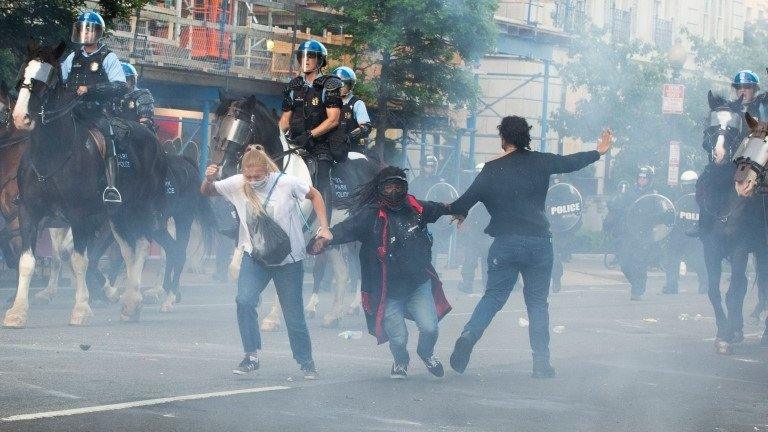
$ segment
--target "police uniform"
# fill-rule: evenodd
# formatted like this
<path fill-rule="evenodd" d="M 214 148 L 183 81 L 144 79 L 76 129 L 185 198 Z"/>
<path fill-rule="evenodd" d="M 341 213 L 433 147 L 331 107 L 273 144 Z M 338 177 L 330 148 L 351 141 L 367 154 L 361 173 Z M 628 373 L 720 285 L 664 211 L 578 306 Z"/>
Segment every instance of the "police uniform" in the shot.
<path fill-rule="evenodd" d="M 156 133 L 156 128 L 153 120 L 154 112 L 154 100 L 149 90 L 136 88 L 123 96 L 120 100 L 117 106 L 117 115 L 126 120 L 140 123 L 148 128 L 154 133 Z"/>
<path fill-rule="evenodd" d="M 371 130 L 370 121 L 365 103 L 350 92 L 343 102 L 341 116 L 341 123 L 340 127 L 343 127 L 349 144 L 349 149 L 355 151 L 365 152 L 366 149 L 364 144 L 361 145 L 361 140 L 365 138 L 369 135 Z"/>
<path fill-rule="evenodd" d="M 303 77 L 297 77 L 291 80 L 284 92 L 282 110 L 292 112 L 289 131 L 292 138 L 296 138 L 314 129 L 327 119 L 326 108 L 342 108 L 342 101 L 340 93 L 342 82 L 335 76 L 324 75 L 315 79 L 310 86 Z M 346 159 L 347 153 L 345 147 L 345 131 L 337 128 L 320 136 L 311 138 L 306 149 L 312 160 L 307 162 L 311 165 L 314 161 L 315 167 L 310 167 L 313 183 L 321 193 L 326 203 L 326 208 L 330 211 L 332 199 L 332 191 L 330 177 L 331 168 L 334 161 L 342 161 Z"/>

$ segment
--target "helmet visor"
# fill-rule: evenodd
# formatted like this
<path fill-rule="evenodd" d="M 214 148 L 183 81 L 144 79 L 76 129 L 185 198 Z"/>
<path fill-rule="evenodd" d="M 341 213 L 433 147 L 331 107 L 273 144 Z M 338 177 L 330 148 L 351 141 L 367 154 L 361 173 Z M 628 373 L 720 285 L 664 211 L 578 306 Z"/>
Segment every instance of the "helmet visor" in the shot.
<path fill-rule="evenodd" d="M 100 24 L 89 22 L 75 22 L 72 28 L 71 41 L 75 43 L 88 45 L 97 43 L 102 38 L 103 32 L 103 28 Z"/>
<path fill-rule="evenodd" d="M 308 50 L 305 46 L 305 49 L 296 51 L 296 54 L 299 65 L 302 71 L 306 73 L 311 72 L 319 68 L 321 54 L 317 52 Z"/>

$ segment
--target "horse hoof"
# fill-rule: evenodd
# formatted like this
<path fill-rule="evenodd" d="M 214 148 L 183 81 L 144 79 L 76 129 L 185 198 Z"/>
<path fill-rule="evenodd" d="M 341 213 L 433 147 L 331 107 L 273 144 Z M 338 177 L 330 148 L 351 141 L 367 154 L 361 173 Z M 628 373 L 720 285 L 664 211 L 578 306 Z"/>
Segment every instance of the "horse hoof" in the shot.
<path fill-rule="evenodd" d="M 732 353 L 732 349 L 731 344 L 723 340 L 716 340 L 715 345 L 716 351 L 718 354 L 725 355 L 729 355 Z"/>
<path fill-rule="evenodd" d="M 323 321 L 322 327 L 325 328 L 337 328 L 339 327 L 341 322 L 341 318 L 335 317 L 325 317 Z"/>
<path fill-rule="evenodd" d="M 21 329 L 26 327 L 27 319 L 27 314 L 23 313 L 15 312 L 11 309 L 6 314 L 3 323 L 3 328 Z"/>
<path fill-rule="evenodd" d="M 273 332 L 278 331 L 280 326 L 278 322 L 270 320 L 265 319 L 262 323 L 261 328 L 260 326 L 261 331 L 266 332 Z"/>
<path fill-rule="evenodd" d="M 37 302 L 41 304 L 47 304 L 51 302 L 52 301 L 53 293 L 47 290 L 42 290 L 35 293 L 34 297 Z"/>
<path fill-rule="evenodd" d="M 140 307 L 136 307 L 133 311 L 128 311 L 125 307 L 121 312 L 120 321 L 127 322 L 138 322 L 140 318 L 140 314 L 141 310 Z"/>

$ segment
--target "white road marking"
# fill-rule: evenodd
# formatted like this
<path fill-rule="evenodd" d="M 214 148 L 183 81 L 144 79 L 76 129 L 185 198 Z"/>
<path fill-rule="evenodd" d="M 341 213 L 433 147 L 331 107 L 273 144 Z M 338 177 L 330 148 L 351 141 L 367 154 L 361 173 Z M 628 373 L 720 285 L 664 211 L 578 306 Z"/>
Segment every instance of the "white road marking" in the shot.
<path fill-rule="evenodd" d="M 95 406 L 63 410 L 28 414 L 14 415 L 0 419 L 5 422 L 23 421 L 93 413 L 127 409 L 164 404 L 174 402 L 205 399 L 217 397 L 224 397 L 236 395 L 257 393 L 290 389 L 290 387 L 278 386 L 272 386 L 270 387 L 264 387 L 196 394 L 163 398 L 143 400 L 121 403 Z"/>

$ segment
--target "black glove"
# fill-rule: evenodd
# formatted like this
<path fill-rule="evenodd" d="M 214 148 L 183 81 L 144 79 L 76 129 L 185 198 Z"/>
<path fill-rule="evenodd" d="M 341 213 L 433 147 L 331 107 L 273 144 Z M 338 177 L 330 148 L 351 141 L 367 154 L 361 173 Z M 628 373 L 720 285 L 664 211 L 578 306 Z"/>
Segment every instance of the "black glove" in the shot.
<path fill-rule="evenodd" d="M 312 137 L 309 131 L 307 131 L 296 137 L 292 140 L 295 145 L 299 147 L 307 149 L 312 147 L 314 144 L 312 140 Z"/>

